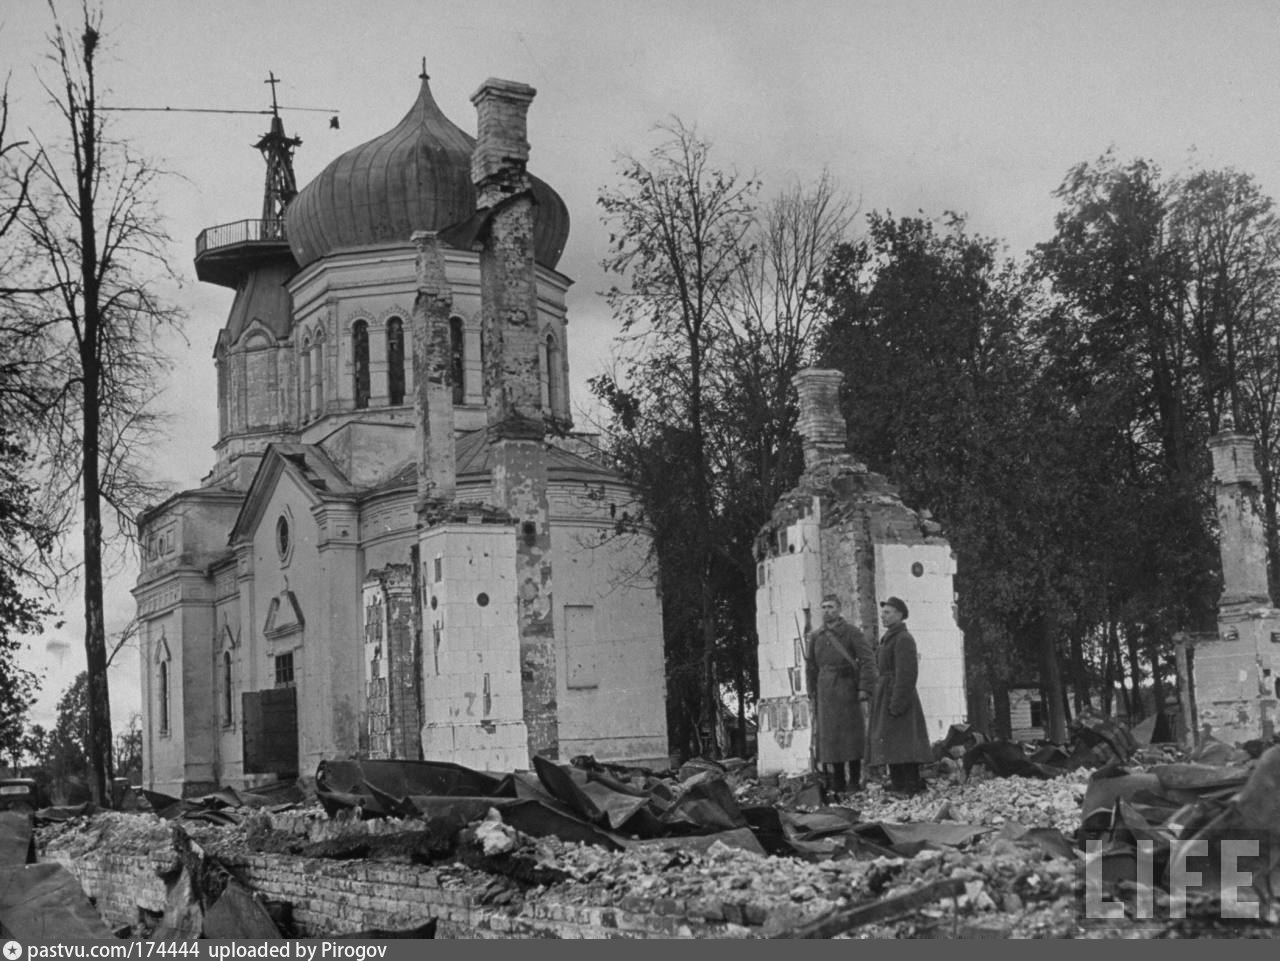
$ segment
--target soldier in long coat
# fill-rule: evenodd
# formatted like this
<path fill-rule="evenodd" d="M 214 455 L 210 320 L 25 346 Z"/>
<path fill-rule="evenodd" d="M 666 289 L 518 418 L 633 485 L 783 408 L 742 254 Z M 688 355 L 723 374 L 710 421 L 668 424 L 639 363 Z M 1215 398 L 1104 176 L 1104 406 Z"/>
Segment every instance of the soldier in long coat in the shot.
<path fill-rule="evenodd" d="M 869 700 L 875 684 L 874 652 L 863 633 L 840 616 L 840 599 L 828 594 L 821 602 L 823 625 L 808 636 L 805 648 L 806 688 L 812 700 L 817 762 L 824 770 L 826 790 L 837 792 L 859 789 L 866 739 L 862 704 Z"/>
<path fill-rule="evenodd" d="M 918 656 L 916 642 L 904 623 L 908 615 L 906 603 L 896 597 L 890 597 L 880 605 L 882 623 L 886 629 L 876 651 L 878 678 L 871 710 L 869 762 L 889 767 L 891 790 L 907 794 L 918 793 L 926 789 L 920 773 L 920 765 L 933 760 L 924 713 L 916 688 L 918 673 Z"/>

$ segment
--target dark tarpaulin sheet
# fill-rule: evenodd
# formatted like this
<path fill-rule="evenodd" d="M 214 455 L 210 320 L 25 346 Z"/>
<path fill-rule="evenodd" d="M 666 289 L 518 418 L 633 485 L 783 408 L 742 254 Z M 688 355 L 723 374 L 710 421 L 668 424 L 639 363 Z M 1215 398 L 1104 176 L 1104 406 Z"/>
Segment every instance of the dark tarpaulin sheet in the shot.
<path fill-rule="evenodd" d="M 217 900 L 204 914 L 203 937 L 214 939 L 234 939 L 241 940 L 280 939 L 282 935 L 263 904 L 253 897 L 250 891 L 232 878 Z"/>
<path fill-rule="evenodd" d="M 75 818 L 94 814 L 98 809 L 90 801 L 79 805 L 59 806 L 54 806 L 43 808 L 35 812 L 36 821 L 49 822 L 61 822 L 71 820 Z"/>
<path fill-rule="evenodd" d="M 33 827 L 32 816 L 25 811 L 0 811 L 0 867 L 19 866 L 30 863 L 32 850 Z"/>
<path fill-rule="evenodd" d="M 575 816 L 572 812 L 536 800 L 516 798 L 485 798 L 416 796 L 403 799 L 412 805 L 418 815 L 430 821 L 445 818 L 453 819 L 459 827 L 485 817 L 490 808 L 496 809 L 509 826 L 533 837 L 555 836 L 567 842 L 583 842 L 619 851 L 623 846 L 620 839 Z"/>
<path fill-rule="evenodd" d="M 350 760 L 322 760 L 316 772 L 317 787 L 330 792 L 359 794 L 364 784 L 371 784 L 391 797 L 403 797 L 413 795 L 449 796 L 513 796 L 510 792 L 501 792 L 507 779 L 475 771 L 451 762 L 395 760 Z"/>
<path fill-rule="evenodd" d="M 1153 766 L 1150 770 L 1159 780 L 1162 787 L 1168 790 L 1188 790 L 1198 792 L 1240 787 L 1249 779 L 1249 772 L 1241 767 L 1221 766 L 1191 763 L 1176 763 Z"/>
<path fill-rule="evenodd" d="M 51 862 L 21 866 L 0 867 L 0 931 L 16 940 L 66 940 L 71 938 L 114 940 L 114 936 L 101 919 L 81 887 L 79 881 L 59 864 Z"/>

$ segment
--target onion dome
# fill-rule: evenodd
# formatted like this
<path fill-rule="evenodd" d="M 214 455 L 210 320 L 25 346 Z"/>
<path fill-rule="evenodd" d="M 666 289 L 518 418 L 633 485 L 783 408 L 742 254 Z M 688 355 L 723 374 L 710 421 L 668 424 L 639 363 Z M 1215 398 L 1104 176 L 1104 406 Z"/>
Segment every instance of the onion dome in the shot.
<path fill-rule="evenodd" d="M 445 117 L 432 96 L 425 76 L 416 103 L 391 131 L 350 150 L 335 159 L 291 201 L 286 212 L 287 235 L 295 258 L 302 268 L 340 248 L 386 243 L 407 243 L 415 230 L 438 231 L 465 220 L 475 214 L 475 190 L 471 180 L 471 156 L 476 140 Z M 561 197 L 540 179 L 530 176 L 536 206 L 534 246 L 536 262 L 554 268 L 563 251 L 569 229 L 569 214 Z"/>

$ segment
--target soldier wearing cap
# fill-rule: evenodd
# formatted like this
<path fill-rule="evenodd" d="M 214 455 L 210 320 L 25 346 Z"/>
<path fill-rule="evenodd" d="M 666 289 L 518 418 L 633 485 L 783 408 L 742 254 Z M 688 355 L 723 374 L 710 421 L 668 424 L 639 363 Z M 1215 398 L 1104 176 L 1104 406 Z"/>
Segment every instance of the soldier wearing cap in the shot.
<path fill-rule="evenodd" d="M 826 793 L 840 793 L 859 790 L 866 738 L 862 704 L 870 699 L 875 677 L 874 653 L 864 634 L 840 615 L 841 602 L 835 594 L 827 594 L 821 602 L 823 625 L 810 634 L 805 649 L 806 687 L 813 702 L 815 757 L 821 771 Z"/>
<path fill-rule="evenodd" d="M 869 762 L 878 765 L 888 765 L 891 791 L 902 794 L 916 794 L 926 789 L 920 771 L 921 764 L 933 760 L 922 706 L 917 692 L 918 658 L 916 642 L 904 624 L 909 614 L 906 603 L 896 597 L 889 597 L 880 604 L 881 621 L 885 629 L 876 652 L 878 677 L 871 709 Z"/>

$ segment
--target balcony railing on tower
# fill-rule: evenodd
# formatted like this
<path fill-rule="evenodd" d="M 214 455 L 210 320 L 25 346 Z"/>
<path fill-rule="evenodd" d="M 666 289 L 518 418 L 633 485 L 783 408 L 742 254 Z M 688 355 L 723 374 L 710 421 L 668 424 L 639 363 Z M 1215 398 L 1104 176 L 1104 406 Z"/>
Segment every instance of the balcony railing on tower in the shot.
<path fill-rule="evenodd" d="M 196 257 L 198 258 L 206 252 L 233 245 L 252 242 L 283 242 L 287 240 L 284 221 L 278 220 L 247 219 L 206 228 L 198 235 L 196 243 Z"/>

